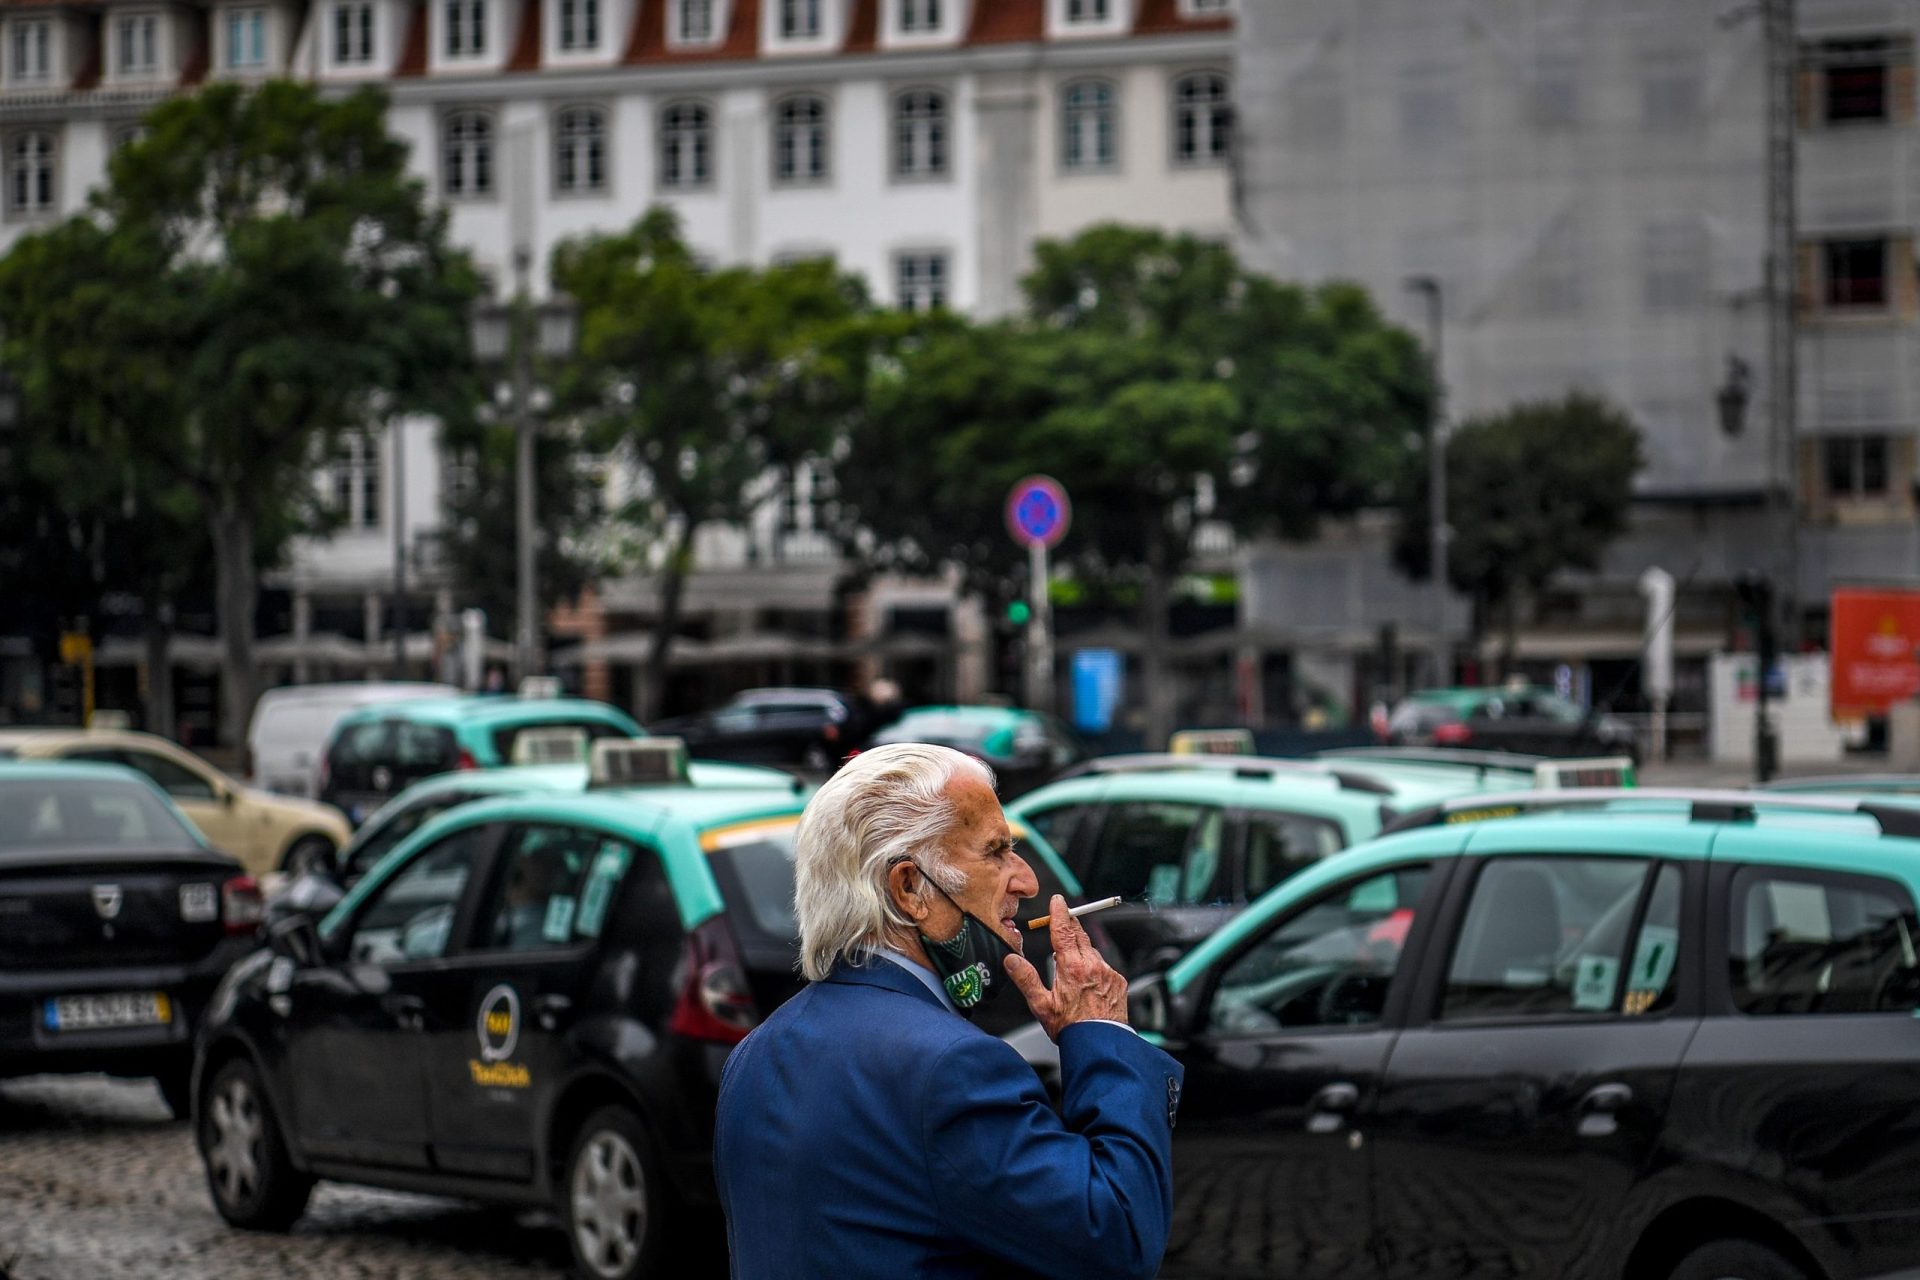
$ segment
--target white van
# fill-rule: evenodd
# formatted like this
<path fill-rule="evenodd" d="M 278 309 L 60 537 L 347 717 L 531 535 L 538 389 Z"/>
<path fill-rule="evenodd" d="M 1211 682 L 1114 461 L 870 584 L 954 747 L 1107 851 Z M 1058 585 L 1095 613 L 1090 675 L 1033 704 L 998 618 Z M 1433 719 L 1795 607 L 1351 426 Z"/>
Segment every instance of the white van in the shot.
<path fill-rule="evenodd" d="M 253 784 L 269 791 L 311 799 L 318 793 L 318 770 L 334 725 L 349 711 L 367 704 L 456 695 L 462 691 L 451 685 L 425 682 L 344 682 L 288 686 L 268 690 L 256 703 L 247 738 L 249 776 Z"/>

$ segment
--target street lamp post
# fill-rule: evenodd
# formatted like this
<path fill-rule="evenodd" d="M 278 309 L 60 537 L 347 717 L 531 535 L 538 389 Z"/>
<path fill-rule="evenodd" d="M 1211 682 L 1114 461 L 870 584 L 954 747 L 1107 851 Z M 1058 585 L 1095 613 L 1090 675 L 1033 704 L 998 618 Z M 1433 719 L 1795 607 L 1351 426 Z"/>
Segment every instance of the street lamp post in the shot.
<path fill-rule="evenodd" d="M 1429 456 L 1430 555 L 1432 604 L 1434 684 L 1441 687 L 1450 683 L 1450 646 L 1448 642 L 1446 608 L 1449 530 L 1447 508 L 1445 383 L 1442 358 L 1443 294 L 1441 282 L 1434 276 L 1411 276 L 1404 282 L 1408 289 L 1424 296 L 1427 308 L 1429 355 L 1433 393 L 1430 427 Z"/>
<path fill-rule="evenodd" d="M 532 250 L 522 243 L 514 251 L 515 290 L 511 303 L 483 303 L 474 309 L 471 335 L 476 356 L 484 361 L 510 360 L 511 418 L 516 434 L 516 613 L 515 662 L 520 680 L 542 669 L 537 598 L 535 467 L 535 439 L 538 429 L 534 406 L 533 355 L 562 359 L 573 351 L 577 316 L 572 302 L 557 297 L 535 308 L 528 300 Z"/>

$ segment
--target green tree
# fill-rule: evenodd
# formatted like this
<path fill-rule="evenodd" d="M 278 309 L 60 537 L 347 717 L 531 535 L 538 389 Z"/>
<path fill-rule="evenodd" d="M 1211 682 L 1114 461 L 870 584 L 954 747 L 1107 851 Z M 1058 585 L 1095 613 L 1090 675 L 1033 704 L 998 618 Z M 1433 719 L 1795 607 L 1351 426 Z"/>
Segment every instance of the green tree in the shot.
<path fill-rule="evenodd" d="M 553 279 L 581 308 L 581 349 L 571 375 L 563 383 L 563 405 L 586 421 L 592 440 L 632 467 L 640 482 L 621 516 L 649 546 L 660 579 L 660 606 L 650 656 L 650 711 L 660 702 L 698 529 L 709 522 L 742 524 L 798 464 L 825 453 L 860 400 L 868 343 L 862 317 L 867 302 L 861 284 L 823 259 L 767 268 L 706 269 L 694 259 L 671 212 L 655 208 L 622 234 L 591 236 L 563 244 L 555 255 Z"/>
<path fill-rule="evenodd" d="M 1510 669 L 1515 657 L 1519 607 L 1563 571 L 1596 569 L 1608 544 L 1627 527 L 1635 477 L 1646 462 L 1641 432 L 1625 413 L 1600 397 L 1576 392 L 1563 398 L 1519 404 L 1499 414 L 1467 420 L 1450 433 L 1446 447 L 1449 583 L 1473 602 L 1476 634 L 1496 615 L 1502 622 L 1502 668 Z M 1414 577 L 1430 576 L 1428 493 L 1425 484 L 1410 484 L 1402 503 L 1395 558 Z"/>
<path fill-rule="evenodd" d="M 29 320 L 8 328 L 7 355 L 34 399 L 77 421 L 105 465 L 138 457 L 191 494 L 208 536 L 223 649 L 223 703 L 229 741 L 242 734 L 255 695 L 253 624 L 262 538 L 308 501 L 311 469 L 341 429 L 471 399 L 464 311 L 478 278 L 447 241 L 445 219 L 406 170 L 406 145 L 385 131 L 385 98 L 371 89 L 330 101 L 309 86 L 272 81 L 255 89 L 220 84 L 162 104 L 150 114 L 145 138 L 116 152 L 90 212 L 17 245 L 0 268 L 0 313 Z"/>
<path fill-rule="evenodd" d="M 1406 468 L 1430 390 L 1423 360 L 1412 336 L 1385 323 L 1359 289 L 1344 285 L 1300 289 L 1247 272 L 1227 247 L 1197 237 L 1109 224 L 1037 249 L 1024 316 L 978 327 L 950 319 L 910 333 L 879 365 L 869 400 L 837 473 L 848 520 L 871 533 L 878 554 L 909 562 L 1014 567 L 1019 555 L 1002 529 L 1000 511 L 1009 485 L 1026 472 L 1050 473 L 1067 487 L 1074 504 L 1073 529 L 1055 554 L 1085 579 L 1117 586 L 1139 600 L 1149 742 L 1163 742 L 1173 725 L 1167 669 L 1167 604 L 1204 520 L 1223 519 L 1244 535 L 1308 536 L 1319 518 L 1392 497 Z"/>

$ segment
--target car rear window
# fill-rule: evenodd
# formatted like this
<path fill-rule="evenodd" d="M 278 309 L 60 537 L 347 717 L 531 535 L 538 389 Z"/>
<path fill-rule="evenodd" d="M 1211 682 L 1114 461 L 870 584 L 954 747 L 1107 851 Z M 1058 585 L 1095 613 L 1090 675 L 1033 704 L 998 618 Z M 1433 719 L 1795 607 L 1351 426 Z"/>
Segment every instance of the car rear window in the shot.
<path fill-rule="evenodd" d="M 752 824 L 710 832 L 702 839 L 737 931 L 754 936 L 759 941 L 789 943 L 799 935 L 794 912 L 794 842 L 798 819 L 771 824 Z"/>
<path fill-rule="evenodd" d="M 0 851 L 65 849 L 170 848 L 200 848 L 204 842 L 163 800 L 141 785 L 109 779 L 97 781 L 39 779 L 0 782 Z"/>
<path fill-rule="evenodd" d="M 334 767 L 376 763 L 386 751 L 387 725 L 381 721 L 368 721 L 349 726 L 340 732 L 329 753 Z"/>
<path fill-rule="evenodd" d="M 1834 877 L 1775 868 L 1749 868 L 1736 875 L 1730 896 L 1730 974 L 1735 1005 L 1745 1014 L 1770 1015 L 1910 1012 L 1920 1001 L 1920 930 L 1910 896 L 1894 882 L 1862 877 Z"/>
<path fill-rule="evenodd" d="M 630 736 L 619 726 L 597 720 L 558 719 L 511 726 L 496 730 L 491 737 L 500 762 L 512 761 L 515 742 L 523 731 L 530 730 L 577 729 L 585 733 L 589 743 L 606 738 L 624 738 Z"/>

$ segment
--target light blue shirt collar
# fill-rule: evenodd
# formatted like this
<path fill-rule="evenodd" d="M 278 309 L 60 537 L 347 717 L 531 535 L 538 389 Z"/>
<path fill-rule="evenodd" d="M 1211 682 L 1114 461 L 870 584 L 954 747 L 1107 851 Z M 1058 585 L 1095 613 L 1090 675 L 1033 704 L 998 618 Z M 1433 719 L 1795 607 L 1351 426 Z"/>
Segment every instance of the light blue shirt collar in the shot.
<path fill-rule="evenodd" d="M 941 1002 L 946 1009 L 957 1014 L 959 1010 L 946 991 L 935 973 L 929 968 L 912 959 L 903 952 L 892 948 L 881 948 L 876 953 L 898 965 L 919 979 Z"/>

